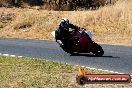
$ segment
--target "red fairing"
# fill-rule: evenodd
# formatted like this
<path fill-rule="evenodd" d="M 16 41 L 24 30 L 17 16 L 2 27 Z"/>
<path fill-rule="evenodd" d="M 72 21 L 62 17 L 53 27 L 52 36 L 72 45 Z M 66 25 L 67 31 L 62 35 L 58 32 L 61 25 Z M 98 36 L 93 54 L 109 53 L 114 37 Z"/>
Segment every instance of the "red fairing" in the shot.
<path fill-rule="evenodd" d="M 92 40 L 88 35 L 86 32 L 83 31 L 87 29 L 81 28 L 81 32 L 77 31 L 72 31 L 71 33 L 70 42 L 72 46 L 72 51 L 73 49 L 72 54 L 73 52 L 84 53 L 90 53 L 91 52 L 97 56 L 101 56 L 105 53 L 104 52 L 101 46 L 96 43 L 93 41 Z"/>
<path fill-rule="evenodd" d="M 73 47 L 74 49 L 79 51 L 82 52 L 87 52 L 85 51 L 89 52 L 89 48 L 90 49 L 89 47 L 91 46 L 92 41 L 88 39 L 88 36 L 86 35 L 81 35 L 81 33 L 79 32 L 74 31 L 71 36 L 71 42 L 73 42 Z"/>
<path fill-rule="evenodd" d="M 70 37 L 69 42 L 71 46 L 69 49 L 69 51 L 67 53 L 73 54 L 74 52 L 81 53 L 90 53 L 91 52 L 97 56 L 101 56 L 105 53 L 104 52 L 101 46 L 96 43 L 93 41 L 92 40 L 89 36 L 85 31 L 87 30 L 83 28 L 81 28 L 81 31 L 78 31 L 74 30 L 71 32 L 70 33 Z"/>

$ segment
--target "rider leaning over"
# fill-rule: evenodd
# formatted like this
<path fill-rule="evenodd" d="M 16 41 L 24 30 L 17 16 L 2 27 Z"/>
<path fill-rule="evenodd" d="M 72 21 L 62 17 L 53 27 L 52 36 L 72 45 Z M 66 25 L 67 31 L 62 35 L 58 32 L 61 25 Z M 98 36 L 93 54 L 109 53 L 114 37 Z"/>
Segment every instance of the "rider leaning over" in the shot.
<path fill-rule="evenodd" d="M 69 31 L 69 29 L 74 29 L 76 31 L 84 30 L 85 32 L 85 29 L 83 28 L 79 29 L 81 28 L 75 25 L 71 24 L 67 18 L 61 18 L 61 20 L 58 27 L 57 28 L 55 32 L 55 38 L 57 43 L 59 43 L 59 45 L 65 50 L 66 48 L 67 50 L 69 46 L 67 45 L 69 45 L 69 41 L 68 40 L 70 36 Z M 83 32 L 82 32 L 82 34 L 88 34 Z"/>
<path fill-rule="evenodd" d="M 56 42 L 57 42 L 62 46 L 66 46 L 68 42 L 67 40 L 69 39 L 69 28 L 76 30 L 80 30 L 80 27 L 77 26 L 70 23 L 69 24 L 69 20 L 66 18 L 61 18 L 61 19 L 60 23 L 55 32 L 55 36 Z"/>

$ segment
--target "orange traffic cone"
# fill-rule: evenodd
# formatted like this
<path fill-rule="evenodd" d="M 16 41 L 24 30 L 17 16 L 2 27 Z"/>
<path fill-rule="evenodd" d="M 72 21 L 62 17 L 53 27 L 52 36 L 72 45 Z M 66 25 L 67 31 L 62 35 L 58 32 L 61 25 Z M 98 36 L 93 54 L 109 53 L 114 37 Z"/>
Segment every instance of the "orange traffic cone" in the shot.
<path fill-rule="evenodd" d="M 84 67 L 79 67 L 78 71 L 79 73 L 79 75 L 86 75 L 86 71 L 85 71 Z"/>

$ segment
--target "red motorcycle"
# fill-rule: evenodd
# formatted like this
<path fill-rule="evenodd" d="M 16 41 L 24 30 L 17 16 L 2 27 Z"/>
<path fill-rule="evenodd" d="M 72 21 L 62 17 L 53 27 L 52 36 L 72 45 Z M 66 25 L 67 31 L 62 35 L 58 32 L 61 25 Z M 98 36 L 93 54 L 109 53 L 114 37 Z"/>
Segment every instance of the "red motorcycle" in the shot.
<path fill-rule="evenodd" d="M 81 31 L 77 31 L 73 30 L 68 33 L 70 33 L 70 37 L 68 42 L 70 42 L 68 44 L 70 45 L 67 45 L 71 47 L 67 49 L 69 49 L 67 52 L 64 48 L 62 49 L 66 51 L 65 52 L 72 54 L 83 53 L 88 53 L 92 52 L 92 53 L 97 56 L 101 56 L 105 53 L 104 52 L 101 46 L 93 41 L 92 40 L 90 35 L 85 31 L 87 29 L 82 29 Z M 53 31 L 52 34 L 53 36 Z"/>

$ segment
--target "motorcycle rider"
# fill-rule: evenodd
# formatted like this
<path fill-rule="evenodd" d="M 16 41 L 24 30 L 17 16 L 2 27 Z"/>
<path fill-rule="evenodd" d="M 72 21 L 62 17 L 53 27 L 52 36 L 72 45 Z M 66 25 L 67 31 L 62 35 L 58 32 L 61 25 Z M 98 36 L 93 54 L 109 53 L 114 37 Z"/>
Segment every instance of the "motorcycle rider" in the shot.
<path fill-rule="evenodd" d="M 75 25 L 71 24 L 67 18 L 61 18 L 60 23 L 55 32 L 55 38 L 57 43 L 59 43 L 59 44 L 63 49 L 65 51 L 69 50 L 68 47 L 69 49 L 71 45 L 70 45 L 68 40 L 69 40 L 70 35 L 69 34 L 69 30 L 70 28 L 75 30 L 76 31 L 80 30 L 80 27 L 79 27 Z"/>

